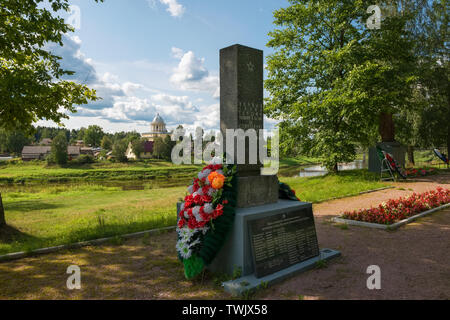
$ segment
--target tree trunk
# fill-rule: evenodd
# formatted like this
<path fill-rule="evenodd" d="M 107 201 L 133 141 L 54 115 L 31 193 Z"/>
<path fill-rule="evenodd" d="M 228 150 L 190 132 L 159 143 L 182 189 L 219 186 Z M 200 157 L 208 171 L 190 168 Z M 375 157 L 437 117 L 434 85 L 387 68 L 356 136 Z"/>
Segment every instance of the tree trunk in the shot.
<path fill-rule="evenodd" d="M 409 164 L 413 166 L 415 165 L 414 152 L 414 147 L 412 146 L 408 146 L 407 148 L 408 160 Z"/>
<path fill-rule="evenodd" d="M 338 173 L 339 169 L 337 161 L 334 165 L 333 170 L 334 173 Z"/>
<path fill-rule="evenodd" d="M 382 140 L 382 142 L 394 142 L 395 140 L 395 128 L 393 119 L 393 115 L 390 113 L 382 112 L 381 114 L 380 112 L 379 130 Z"/>
<path fill-rule="evenodd" d="M 6 225 L 4 210 L 3 204 L 2 201 L 1 192 L 0 194 L 0 227 L 4 225 Z"/>
<path fill-rule="evenodd" d="M 450 155 L 450 125 L 447 125 L 447 159 L 449 159 Z"/>

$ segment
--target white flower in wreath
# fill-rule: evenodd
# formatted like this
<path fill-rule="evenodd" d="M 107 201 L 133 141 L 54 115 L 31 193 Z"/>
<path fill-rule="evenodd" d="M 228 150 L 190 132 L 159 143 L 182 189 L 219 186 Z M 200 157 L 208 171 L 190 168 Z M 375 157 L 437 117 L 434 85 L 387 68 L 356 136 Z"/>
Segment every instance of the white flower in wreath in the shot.
<path fill-rule="evenodd" d="M 197 206 L 193 208 L 192 212 L 198 222 L 204 221 L 203 220 L 201 216 L 200 213 L 201 206 Z"/>
<path fill-rule="evenodd" d="M 208 191 L 208 195 L 212 197 L 214 194 L 218 192 L 216 189 L 212 188 L 211 187 Z"/>
<path fill-rule="evenodd" d="M 189 244 L 189 248 L 192 248 L 197 245 L 201 243 L 200 240 L 201 239 L 196 239 L 195 241 Z"/>
<path fill-rule="evenodd" d="M 211 165 L 216 165 L 223 164 L 223 159 L 220 157 L 217 156 L 213 158 L 210 162 Z"/>
<path fill-rule="evenodd" d="M 203 234 L 204 235 L 209 231 L 209 227 L 206 226 L 200 229 L 200 230 Z"/>
<path fill-rule="evenodd" d="M 204 206 L 204 207 L 203 211 L 207 214 L 210 214 L 214 212 L 214 208 L 212 204 L 210 203 L 206 203 Z"/>
<path fill-rule="evenodd" d="M 186 227 L 179 229 L 178 227 L 177 232 L 179 234 L 179 238 L 180 236 L 182 242 L 189 242 L 191 238 L 195 235 L 196 231 Z"/>
<path fill-rule="evenodd" d="M 204 195 L 202 188 L 199 188 L 195 193 L 196 195 L 200 195 L 200 196 Z"/>
<path fill-rule="evenodd" d="M 192 251 L 190 248 L 189 244 L 179 241 L 177 244 L 177 250 L 182 258 L 185 259 L 189 259 L 192 255 Z"/>
<path fill-rule="evenodd" d="M 194 190 L 194 186 L 192 185 L 190 185 L 187 189 L 189 193 L 189 194 L 193 194 Z"/>
<path fill-rule="evenodd" d="M 183 211 L 185 207 L 185 203 L 183 202 L 180 207 L 180 211 Z"/>
<path fill-rule="evenodd" d="M 225 175 L 223 171 L 220 169 L 218 170 L 215 171 L 215 172 L 222 175 Z"/>
<path fill-rule="evenodd" d="M 207 178 L 211 172 L 211 170 L 210 169 L 206 169 L 204 170 L 198 174 L 198 178 L 201 179 Z"/>

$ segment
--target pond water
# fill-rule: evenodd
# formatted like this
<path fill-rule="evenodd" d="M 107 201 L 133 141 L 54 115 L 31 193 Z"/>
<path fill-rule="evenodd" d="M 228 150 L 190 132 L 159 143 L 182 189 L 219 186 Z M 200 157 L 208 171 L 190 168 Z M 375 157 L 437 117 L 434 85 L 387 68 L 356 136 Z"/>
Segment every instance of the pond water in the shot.
<path fill-rule="evenodd" d="M 328 172 L 326 168 L 322 166 L 318 165 L 314 166 L 308 167 L 306 167 L 301 170 L 298 176 L 301 177 L 306 177 L 323 176 L 327 174 Z M 368 168 L 368 164 L 362 160 L 355 160 L 355 161 L 348 163 L 339 164 L 338 166 L 338 170 L 341 171 L 350 170 L 354 170 Z"/>

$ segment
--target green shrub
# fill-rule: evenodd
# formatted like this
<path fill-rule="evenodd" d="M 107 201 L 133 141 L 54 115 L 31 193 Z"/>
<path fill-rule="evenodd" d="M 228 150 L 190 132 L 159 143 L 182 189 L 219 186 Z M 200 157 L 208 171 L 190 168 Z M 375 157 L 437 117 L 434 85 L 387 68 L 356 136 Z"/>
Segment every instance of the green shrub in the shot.
<path fill-rule="evenodd" d="M 76 159 L 76 163 L 81 164 L 90 164 L 95 163 L 95 158 L 91 155 L 86 154 L 82 154 Z"/>

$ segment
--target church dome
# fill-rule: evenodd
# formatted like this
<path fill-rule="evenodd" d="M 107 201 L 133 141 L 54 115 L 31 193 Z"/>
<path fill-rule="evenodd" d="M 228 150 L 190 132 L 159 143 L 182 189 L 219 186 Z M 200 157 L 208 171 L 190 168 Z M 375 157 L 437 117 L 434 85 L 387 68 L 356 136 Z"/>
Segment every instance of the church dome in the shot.
<path fill-rule="evenodd" d="M 165 124 L 164 120 L 162 118 L 158 112 L 152 123 L 153 124 Z"/>

